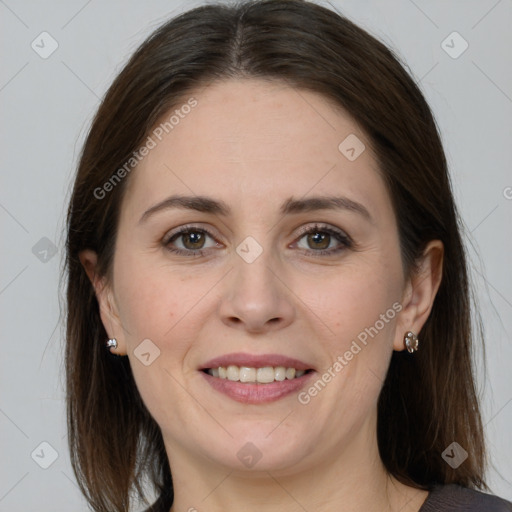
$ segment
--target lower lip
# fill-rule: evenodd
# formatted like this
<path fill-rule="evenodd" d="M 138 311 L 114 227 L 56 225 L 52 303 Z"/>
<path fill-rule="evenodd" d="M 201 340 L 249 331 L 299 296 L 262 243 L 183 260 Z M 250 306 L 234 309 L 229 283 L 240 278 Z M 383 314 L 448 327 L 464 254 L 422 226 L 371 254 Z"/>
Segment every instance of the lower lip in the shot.
<path fill-rule="evenodd" d="M 273 402 L 299 391 L 307 382 L 315 372 L 309 372 L 300 377 L 292 379 L 288 379 L 265 384 L 251 383 L 243 383 L 222 378 L 214 377 L 205 372 L 200 371 L 208 383 L 216 390 L 236 401 L 247 404 L 259 404 Z"/>

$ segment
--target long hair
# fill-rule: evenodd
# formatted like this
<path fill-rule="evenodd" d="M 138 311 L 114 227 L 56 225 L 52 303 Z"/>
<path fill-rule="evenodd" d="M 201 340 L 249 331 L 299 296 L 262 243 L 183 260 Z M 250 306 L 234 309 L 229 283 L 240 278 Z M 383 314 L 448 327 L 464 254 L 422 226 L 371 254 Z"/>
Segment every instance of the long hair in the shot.
<path fill-rule="evenodd" d="M 413 358 L 394 352 L 379 399 L 377 434 L 381 458 L 388 472 L 405 484 L 425 489 L 436 483 L 457 483 L 466 487 L 487 488 L 483 479 L 485 464 L 484 438 L 471 358 L 473 338 L 466 258 L 461 236 L 461 227 L 452 194 L 444 151 L 433 115 L 415 81 L 390 49 L 346 18 L 314 3 L 298 0 L 265 0 L 197 7 L 165 23 L 140 46 L 109 88 L 96 114 L 81 153 L 67 218 L 67 331 L 66 338 L 67 404 L 70 456 L 81 489 L 95 511 L 127 511 L 134 497 L 143 498 L 147 482 L 160 498 L 151 510 L 168 510 L 173 500 L 172 479 L 160 429 L 145 407 L 134 381 L 128 359 L 111 356 L 103 347 L 107 336 L 101 321 L 95 292 L 79 260 L 80 250 L 93 249 L 98 255 L 98 274 L 110 278 L 120 209 L 129 174 L 106 194 L 97 193 L 111 177 L 139 149 L 157 121 L 199 87 L 220 80 L 251 77 L 282 82 L 299 89 L 317 92 L 349 113 L 368 136 L 396 214 L 404 273 L 414 272 L 415 264 L 429 240 L 440 239 L 445 248 L 442 280 L 429 317 L 421 332 L 422 348 Z M 468 452 L 468 460 L 454 470 L 440 456 L 454 440 Z"/>

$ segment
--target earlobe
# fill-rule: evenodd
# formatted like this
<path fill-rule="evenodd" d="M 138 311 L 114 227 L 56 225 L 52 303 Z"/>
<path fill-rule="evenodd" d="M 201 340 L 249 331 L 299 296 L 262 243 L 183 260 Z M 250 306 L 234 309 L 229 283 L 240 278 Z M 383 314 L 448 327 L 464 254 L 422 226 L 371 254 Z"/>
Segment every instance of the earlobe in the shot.
<path fill-rule="evenodd" d="M 406 349 L 405 339 L 409 331 L 421 338 L 419 334 L 429 316 L 441 283 L 442 277 L 444 246 L 440 240 L 432 240 L 427 245 L 415 271 L 408 280 L 403 295 L 403 307 L 398 320 L 394 343 L 394 350 L 399 351 Z"/>
<path fill-rule="evenodd" d="M 101 320 L 110 340 L 116 339 L 117 347 L 107 346 L 109 340 L 105 340 L 105 346 L 112 353 L 118 355 L 125 355 L 123 330 L 117 312 L 111 292 L 105 277 L 100 276 L 97 271 L 97 254 L 93 251 L 88 249 L 80 252 L 79 257 L 81 263 L 93 286 L 99 307 Z"/>

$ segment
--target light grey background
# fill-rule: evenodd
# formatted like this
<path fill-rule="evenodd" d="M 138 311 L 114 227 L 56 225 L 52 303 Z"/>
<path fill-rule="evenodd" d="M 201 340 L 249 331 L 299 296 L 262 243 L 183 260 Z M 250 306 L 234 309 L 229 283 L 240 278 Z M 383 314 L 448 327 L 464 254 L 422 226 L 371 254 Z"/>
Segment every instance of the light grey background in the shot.
<path fill-rule="evenodd" d="M 2 113 L 0 215 L 2 234 L 0 280 L 1 334 L 0 395 L 0 511 L 86 511 L 70 468 L 66 444 L 63 380 L 63 326 L 59 311 L 59 275 L 64 253 L 63 234 L 66 201 L 81 144 L 99 100 L 128 57 L 154 28 L 178 12 L 201 3 L 196 1 L 70 1 L 0 0 L 1 67 L 0 72 L 0 107 Z M 350 0 L 338 0 L 332 5 L 391 46 L 408 64 L 434 110 L 443 137 L 455 187 L 455 192 L 467 230 L 470 250 L 486 332 L 488 374 L 480 373 L 480 385 L 484 392 L 484 417 L 492 465 L 488 480 L 494 492 L 512 501 L 512 392 L 510 363 L 512 359 L 512 274 L 510 270 L 512 207 L 512 55 L 512 0 Z M 58 42 L 58 49 L 45 60 L 30 47 L 34 40 L 39 52 L 51 50 L 51 39 L 39 35 L 45 30 Z M 470 46 L 457 58 L 451 58 L 463 48 L 464 41 L 451 33 L 457 31 Z M 52 462 L 53 448 L 59 456 L 47 470 L 39 466 Z M 58 252 L 52 255 L 52 243 Z"/>

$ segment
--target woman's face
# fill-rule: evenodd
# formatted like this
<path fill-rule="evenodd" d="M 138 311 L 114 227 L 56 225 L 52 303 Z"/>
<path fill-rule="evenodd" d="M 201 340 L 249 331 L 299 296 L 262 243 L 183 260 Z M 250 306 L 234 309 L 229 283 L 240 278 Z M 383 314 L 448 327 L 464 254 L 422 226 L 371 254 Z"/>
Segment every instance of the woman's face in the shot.
<path fill-rule="evenodd" d="M 401 349 L 404 332 L 410 328 L 401 305 L 406 287 L 401 263 L 397 226 L 390 199 L 365 136 L 351 118 L 336 111 L 322 96 L 280 84 L 254 80 L 232 80 L 213 84 L 192 94 L 191 108 L 177 106 L 177 119 L 150 135 L 155 144 L 131 175 L 121 212 L 110 297 L 114 319 L 106 322 L 107 331 L 119 340 L 119 352 L 127 354 L 143 400 L 161 428 L 172 463 L 182 457 L 235 469 L 273 470 L 283 474 L 327 462 L 343 454 L 357 463 L 375 437 L 376 405 L 393 348 Z"/>

